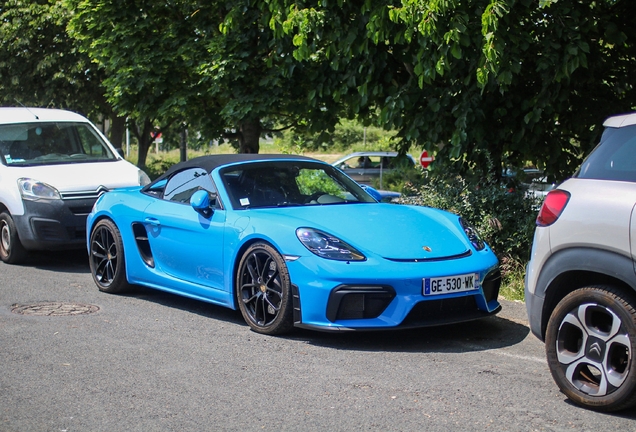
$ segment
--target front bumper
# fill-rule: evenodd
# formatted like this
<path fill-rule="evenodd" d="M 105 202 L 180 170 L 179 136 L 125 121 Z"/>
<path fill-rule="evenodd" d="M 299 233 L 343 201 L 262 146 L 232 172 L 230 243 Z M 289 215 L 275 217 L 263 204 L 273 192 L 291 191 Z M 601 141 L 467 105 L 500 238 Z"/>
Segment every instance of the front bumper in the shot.
<path fill-rule="evenodd" d="M 24 247 L 29 250 L 55 250 L 84 248 L 86 240 L 86 219 L 96 199 L 91 197 L 86 199 L 60 200 L 23 201 L 25 211 L 23 216 L 13 216 L 20 240 Z"/>
<path fill-rule="evenodd" d="M 525 291 L 525 302 L 530 328 L 533 334 L 542 341 L 544 340 L 542 330 L 541 319 L 543 308 L 544 298 L 540 297 L 529 291 L 527 283 L 526 282 Z"/>
<path fill-rule="evenodd" d="M 501 281 L 500 273 L 495 257 L 473 257 L 439 263 L 338 263 L 334 262 L 326 264 L 327 268 L 304 267 L 301 259 L 288 265 L 294 289 L 295 326 L 325 331 L 377 330 L 387 329 L 424 327 L 468 321 L 483 318 L 498 313 L 502 307 L 497 300 Z M 433 296 L 424 296 L 422 290 L 422 278 L 461 274 L 471 272 L 479 273 L 481 284 L 479 290 Z M 315 277 L 324 274 L 329 275 L 327 280 Z"/>

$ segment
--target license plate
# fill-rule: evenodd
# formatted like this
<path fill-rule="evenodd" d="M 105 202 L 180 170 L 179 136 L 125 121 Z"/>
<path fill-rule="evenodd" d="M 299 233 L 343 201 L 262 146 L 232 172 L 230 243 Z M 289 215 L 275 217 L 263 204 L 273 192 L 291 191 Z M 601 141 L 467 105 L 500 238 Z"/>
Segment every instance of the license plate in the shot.
<path fill-rule="evenodd" d="M 471 274 L 466 274 L 434 278 L 423 278 L 423 295 L 428 296 L 447 294 L 461 292 L 471 291 L 479 289 L 479 273 L 469 273 Z"/>

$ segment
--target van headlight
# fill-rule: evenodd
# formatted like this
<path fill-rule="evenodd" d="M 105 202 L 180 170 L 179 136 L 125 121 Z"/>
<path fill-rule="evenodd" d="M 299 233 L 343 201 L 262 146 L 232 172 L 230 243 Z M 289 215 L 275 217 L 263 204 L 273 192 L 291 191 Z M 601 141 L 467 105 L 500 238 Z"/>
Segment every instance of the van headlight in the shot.
<path fill-rule="evenodd" d="M 149 177 L 142 169 L 138 170 L 138 181 L 140 186 L 145 186 L 151 182 L 150 178 Z"/>
<path fill-rule="evenodd" d="M 24 200 L 36 201 L 42 199 L 48 199 L 50 200 L 61 199 L 61 195 L 57 189 L 45 183 L 29 178 L 21 178 L 17 181 L 20 194 Z"/>

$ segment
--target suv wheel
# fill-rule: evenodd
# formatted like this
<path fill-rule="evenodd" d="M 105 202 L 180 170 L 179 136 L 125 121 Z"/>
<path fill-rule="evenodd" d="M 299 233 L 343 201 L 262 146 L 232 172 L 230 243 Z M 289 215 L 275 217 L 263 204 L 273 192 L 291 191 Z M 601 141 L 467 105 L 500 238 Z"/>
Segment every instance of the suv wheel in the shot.
<path fill-rule="evenodd" d="M 634 357 L 636 350 L 636 300 L 633 295 L 628 295 L 608 286 L 592 286 L 573 291 L 560 301 L 551 315 L 546 331 L 546 345 L 547 359 L 553 378 L 563 393 L 577 404 L 600 411 L 614 411 L 626 408 L 636 404 L 636 364 Z"/>

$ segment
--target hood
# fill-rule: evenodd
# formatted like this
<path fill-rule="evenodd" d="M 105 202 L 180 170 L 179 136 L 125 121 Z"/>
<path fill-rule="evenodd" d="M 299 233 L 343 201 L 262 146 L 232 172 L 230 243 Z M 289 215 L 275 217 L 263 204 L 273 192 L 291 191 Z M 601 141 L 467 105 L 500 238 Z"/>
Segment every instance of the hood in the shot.
<path fill-rule="evenodd" d="M 284 221 L 299 227 L 306 227 L 322 230 L 343 240 L 364 253 L 371 252 L 388 259 L 405 260 L 423 260 L 440 259 L 463 254 L 470 251 L 470 244 L 463 230 L 457 222 L 458 216 L 436 209 L 424 207 L 377 203 L 360 204 L 312 206 L 253 210 L 251 216 L 266 211 L 271 219 L 271 212 L 276 212 L 282 216 L 295 219 Z"/>
<path fill-rule="evenodd" d="M 138 168 L 125 160 L 115 160 L 117 161 L 45 165 L 37 166 L 11 167 L 12 173 L 15 178 L 29 178 L 49 184 L 62 193 L 80 191 L 95 191 L 101 186 L 111 189 L 122 187 L 139 185 Z"/>

